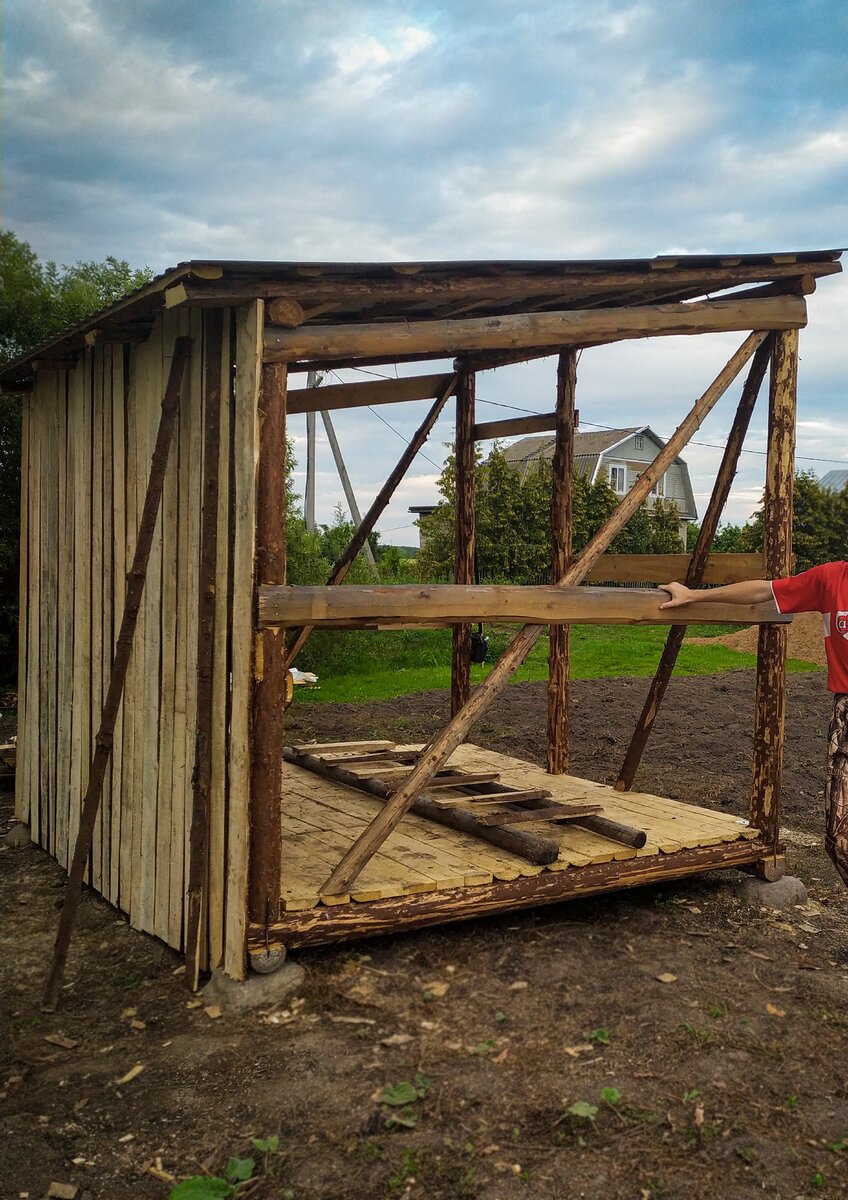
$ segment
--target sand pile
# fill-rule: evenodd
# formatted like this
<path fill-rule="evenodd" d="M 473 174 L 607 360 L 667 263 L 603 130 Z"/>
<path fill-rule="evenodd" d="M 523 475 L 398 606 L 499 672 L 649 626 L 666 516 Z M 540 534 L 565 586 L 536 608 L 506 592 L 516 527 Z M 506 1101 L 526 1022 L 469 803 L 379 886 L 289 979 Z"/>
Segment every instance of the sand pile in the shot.
<path fill-rule="evenodd" d="M 822 616 L 818 613 L 806 613 L 794 616 L 789 628 L 788 654 L 790 658 L 826 665 Z M 740 652 L 757 653 L 758 626 L 750 626 L 717 638 L 694 638 L 686 640 L 696 644 L 719 644 Z"/>

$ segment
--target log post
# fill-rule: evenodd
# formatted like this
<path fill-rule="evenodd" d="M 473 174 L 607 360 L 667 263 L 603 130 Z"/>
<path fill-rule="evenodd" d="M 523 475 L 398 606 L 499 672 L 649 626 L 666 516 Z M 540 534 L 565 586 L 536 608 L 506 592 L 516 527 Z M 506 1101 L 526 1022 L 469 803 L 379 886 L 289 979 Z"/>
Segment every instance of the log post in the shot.
<path fill-rule="evenodd" d="M 457 387 L 455 449 L 455 517 L 454 576 L 456 584 L 471 584 L 475 582 L 475 470 L 476 448 L 474 433 L 475 415 L 475 374 L 461 368 Z M 452 637 L 451 683 L 451 716 L 455 715 L 468 701 L 471 689 L 471 624 L 465 623 L 454 627 Z"/>
<path fill-rule="evenodd" d="M 374 529 L 377 521 L 387 506 L 418 452 L 423 446 L 449 398 L 454 393 L 457 383 L 457 375 L 447 376 L 447 381 L 381 489 L 346 548 L 335 563 L 327 582 L 328 586 L 339 584 L 344 580 L 357 555 Z M 295 632 L 286 654 L 286 667 L 291 667 L 311 634 L 313 627 L 305 626 Z"/>
<path fill-rule="evenodd" d="M 472 725 L 507 685 L 514 672 L 524 661 L 543 632 L 543 626 L 527 625 L 516 635 L 484 682 L 478 686 L 465 706 L 421 753 L 418 764 L 392 798 L 356 840 L 321 888 L 322 893 L 333 894 L 347 892 L 364 865 L 383 843 L 416 798 L 465 737 Z M 647 497 L 657 480 L 678 455 L 735 378 L 768 335 L 762 331 L 749 335 L 706 391 L 696 402 L 665 446 L 559 581 L 564 586 L 574 586 L 580 583 L 617 534 Z"/>
<path fill-rule="evenodd" d="M 764 501 L 764 564 L 767 578 L 786 577 L 792 571 L 792 535 L 798 332 L 794 330 L 775 335 L 771 366 L 768 447 Z M 750 821 L 761 833 L 764 842 L 776 847 L 779 834 L 786 691 L 786 661 L 788 632 L 785 625 L 762 625 L 759 632 Z"/>
<path fill-rule="evenodd" d="M 569 350 L 561 353 L 558 359 L 556 413 L 556 433 L 552 472 L 551 526 L 552 530 L 552 582 L 562 579 L 569 565 L 572 549 L 573 472 L 576 375 L 576 352 Z M 570 626 L 553 624 L 550 628 L 549 671 L 547 695 L 547 771 L 552 774 L 563 774 L 568 770 L 569 750 L 568 689 L 570 658 Z"/>
<path fill-rule="evenodd" d="M 209 853 L 209 815 L 211 780 L 211 746 L 213 719 L 213 677 L 216 593 L 218 501 L 218 466 L 220 442 L 223 310 L 210 310 L 207 319 L 207 335 L 204 346 L 204 390 L 203 501 L 201 523 L 197 642 L 197 708 L 195 738 L 195 757 L 192 778 L 192 813 L 189 837 L 186 936 L 186 983 L 190 990 L 197 991 L 203 956 L 202 950 Z"/>
<path fill-rule="evenodd" d="M 771 341 L 762 345 L 755 356 L 742 393 L 711 496 L 686 573 L 684 581 L 687 587 L 698 588 L 703 581 L 710 550 L 736 471 L 739 458 L 755 403 L 761 387 L 771 352 Z M 686 629 L 685 624 L 675 624 L 669 630 L 661 658 L 625 756 L 615 788 L 621 792 L 630 789 L 661 706 L 683 642 Z"/>
<path fill-rule="evenodd" d="M 266 925 L 278 919 L 280 900 L 282 758 L 286 685 L 286 650 L 284 630 L 258 628 L 257 601 L 254 596 L 254 612 L 257 623 L 254 638 L 254 674 L 252 706 L 250 814 L 250 862 L 248 902 L 250 922 Z M 257 482 L 255 584 L 285 584 L 286 572 L 285 512 L 285 452 L 287 368 L 284 364 L 263 365 L 259 409 L 259 454 Z"/>
<path fill-rule="evenodd" d="M 124 610 L 113 659 L 108 692 L 103 708 L 85 794 L 55 944 L 51 969 L 41 1007 L 47 1012 L 57 1008 L 71 938 L 81 897 L 82 883 L 89 854 L 106 771 L 111 755 L 115 725 L 123 693 L 162 495 L 166 470 L 178 411 L 183 374 L 191 352 L 192 340 L 187 337 L 178 337 L 175 343 L 140 522 L 133 563 L 128 575 Z"/>

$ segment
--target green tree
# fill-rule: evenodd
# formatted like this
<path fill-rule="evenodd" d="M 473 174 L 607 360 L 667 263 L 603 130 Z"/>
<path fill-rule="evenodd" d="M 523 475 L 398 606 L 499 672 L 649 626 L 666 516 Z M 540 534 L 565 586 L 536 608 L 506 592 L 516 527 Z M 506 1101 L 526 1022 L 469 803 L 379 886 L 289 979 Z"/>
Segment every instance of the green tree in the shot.
<path fill-rule="evenodd" d="M 838 494 L 824 488 L 811 470 L 795 474 L 793 508 L 793 552 L 795 556 L 795 571 L 800 572 L 818 564 L 848 558 L 848 488 Z M 759 553 L 763 547 L 763 502 L 740 532 L 740 549 Z"/>
<path fill-rule="evenodd" d="M 61 267 L 52 262 L 42 264 L 31 247 L 8 230 L 0 230 L 0 366 L 20 356 L 72 323 L 76 323 L 151 279 L 150 270 L 133 270 L 127 262 L 109 256 L 103 263 L 83 262 Z M 0 679 L 11 680 L 16 673 L 19 540 L 20 446 L 20 399 L 12 395 L 0 397 Z"/>

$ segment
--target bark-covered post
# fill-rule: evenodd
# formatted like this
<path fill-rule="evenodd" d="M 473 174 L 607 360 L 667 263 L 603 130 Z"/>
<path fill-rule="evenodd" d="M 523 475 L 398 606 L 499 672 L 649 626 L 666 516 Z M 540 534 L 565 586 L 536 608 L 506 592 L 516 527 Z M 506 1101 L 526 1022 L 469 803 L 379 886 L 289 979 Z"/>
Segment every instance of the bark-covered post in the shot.
<path fill-rule="evenodd" d="M 764 568 L 768 578 L 783 577 L 791 573 L 796 390 L 797 374 L 798 331 L 792 330 L 774 335 L 774 348 L 771 366 L 768 447 L 764 501 Z M 759 633 L 750 822 L 760 831 L 765 842 L 776 846 L 779 838 L 780 812 L 780 793 L 783 759 L 786 683 L 787 625 L 767 624 L 760 627 Z"/>
<path fill-rule="evenodd" d="M 286 657 L 285 632 L 280 628 L 259 629 L 257 623 L 254 644 L 254 680 L 252 702 L 251 747 L 249 921 L 265 925 L 278 919 L 280 900 L 282 756 L 286 689 Z M 286 582 L 285 505 L 285 457 L 287 369 L 286 364 L 264 364 L 259 403 L 259 454 L 257 484 L 255 585 Z"/>
<path fill-rule="evenodd" d="M 552 468 L 553 475 L 551 509 L 552 545 L 552 581 L 561 580 L 570 562 L 572 547 L 573 472 L 576 375 L 576 352 L 566 349 L 558 358 L 555 447 Z M 570 654 L 570 626 L 553 624 L 550 629 L 549 670 L 547 701 L 547 770 L 554 775 L 567 772 L 569 755 L 568 692 Z"/>
<path fill-rule="evenodd" d="M 475 374 L 463 368 L 460 372 L 457 389 L 455 450 L 456 472 L 455 521 L 455 583 L 474 584 L 475 544 L 475 457 L 476 445 L 474 435 L 475 413 Z M 451 714 L 455 715 L 469 700 L 471 685 L 471 624 L 454 626 L 452 644 L 451 687 Z"/>

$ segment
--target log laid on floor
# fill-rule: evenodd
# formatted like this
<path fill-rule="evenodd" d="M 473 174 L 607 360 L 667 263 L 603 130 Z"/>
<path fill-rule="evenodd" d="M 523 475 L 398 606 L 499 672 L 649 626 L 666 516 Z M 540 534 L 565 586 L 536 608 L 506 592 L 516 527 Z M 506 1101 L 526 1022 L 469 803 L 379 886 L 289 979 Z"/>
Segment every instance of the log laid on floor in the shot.
<path fill-rule="evenodd" d="M 264 335 L 264 361 L 328 360 L 384 355 L 391 357 L 408 354 L 444 356 L 488 349 L 517 349 L 521 347 L 566 346 L 600 338 L 608 341 L 657 336 L 754 330 L 784 330 L 804 327 L 807 321 L 806 302 L 802 296 L 779 296 L 762 298 L 595 309 L 576 309 L 545 313 L 452 320 L 406 321 L 310 326 L 289 329 L 267 326 Z"/>
<path fill-rule="evenodd" d="M 298 587 L 262 586 L 258 589 L 260 627 L 285 626 L 344 627 L 347 623 L 368 620 L 390 628 L 394 624 L 408 624 L 417 620 L 461 624 L 474 620 L 545 624 L 567 623 L 594 624 L 663 625 L 683 623 L 732 623 L 748 625 L 782 620 L 770 602 L 754 605 L 724 604 L 695 602 L 681 609 L 661 610 L 660 606 L 669 596 L 658 589 L 631 589 L 549 585 L 528 586 L 459 584 L 417 585 L 366 585 Z"/>
<path fill-rule="evenodd" d="M 379 848 L 433 776 L 462 742 L 474 723 L 505 688 L 516 669 L 523 663 L 543 632 L 543 626 L 529 625 L 518 633 L 484 682 L 474 691 L 468 703 L 427 746 L 404 784 L 349 849 L 323 886 L 324 893 L 347 892 L 364 865 Z M 670 439 L 560 580 L 565 587 L 579 584 L 621 529 L 644 502 L 657 481 L 678 455 L 726 390 L 769 334 L 758 332 L 749 336 L 694 405 Z"/>
<path fill-rule="evenodd" d="M 551 839 L 522 831 L 485 827 L 475 814 L 460 808 L 443 807 L 425 797 L 419 797 L 410 808 L 413 814 L 482 839 L 538 865 L 548 865 L 556 861 L 559 854 L 558 844 Z M 395 791 L 390 784 L 378 778 L 363 778 L 337 764 L 330 765 L 314 755 L 295 751 L 292 747 L 284 747 L 283 754 L 284 759 L 326 779 L 357 789 L 384 801 L 389 801 Z"/>
<path fill-rule="evenodd" d="M 561 822 L 579 822 L 582 818 L 603 812 L 600 804 L 584 804 L 568 806 L 548 803 L 547 807 L 518 809 L 502 813 L 490 813 L 478 818 L 482 824 L 491 827 L 496 827 L 536 821 Z"/>

